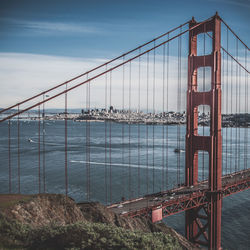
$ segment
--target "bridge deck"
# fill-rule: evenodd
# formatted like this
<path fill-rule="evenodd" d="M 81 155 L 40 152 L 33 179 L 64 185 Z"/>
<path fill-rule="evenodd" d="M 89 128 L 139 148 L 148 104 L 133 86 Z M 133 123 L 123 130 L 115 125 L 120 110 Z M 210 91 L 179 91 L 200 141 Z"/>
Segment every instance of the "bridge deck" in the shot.
<path fill-rule="evenodd" d="M 209 193 L 208 186 L 208 181 L 204 181 L 193 187 L 188 187 L 184 186 L 167 191 L 145 196 L 137 199 L 126 201 L 108 206 L 108 208 L 114 212 L 125 216 L 129 216 L 133 217 L 139 215 L 143 215 L 147 216 L 151 214 L 152 210 L 162 208 L 163 213 L 163 217 L 164 217 L 199 206 L 204 204 L 208 202 L 207 197 Z M 222 189 L 220 192 L 224 197 L 247 189 L 250 187 L 250 169 L 223 176 L 222 179 Z"/>

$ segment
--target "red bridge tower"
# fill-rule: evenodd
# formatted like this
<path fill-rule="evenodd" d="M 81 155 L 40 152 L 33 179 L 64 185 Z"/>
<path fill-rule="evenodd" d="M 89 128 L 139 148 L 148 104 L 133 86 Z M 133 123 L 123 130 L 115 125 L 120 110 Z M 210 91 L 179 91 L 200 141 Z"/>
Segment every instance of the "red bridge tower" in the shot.
<path fill-rule="evenodd" d="M 221 118 L 221 55 L 220 51 L 221 29 L 221 23 L 220 18 L 217 13 L 213 18 L 205 22 L 196 28 L 192 29 L 189 34 L 188 80 L 187 101 L 187 118 L 186 141 L 186 186 L 196 185 L 198 182 L 198 150 L 209 152 L 209 176 L 208 180 L 209 190 L 207 194 L 207 198 L 209 202 L 205 205 L 186 211 L 186 235 L 189 240 L 195 243 L 206 246 L 210 249 L 221 249 L 221 211 L 222 199 L 221 194 L 222 156 Z M 210 136 L 200 136 L 198 133 L 198 105 L 206 105 L 210 106 Z M 212 53 L 208 55 L 197 56 L 197 34 L 212 32 L 213 40 Z M 201 67 L 211 67 L 211 90 L 206 92 L 198 92 L 197 85 L 202 83 L 197 82 L 197 70 Z M 193 18 L 190 22 L 190 28 L 198 24 Z"/>

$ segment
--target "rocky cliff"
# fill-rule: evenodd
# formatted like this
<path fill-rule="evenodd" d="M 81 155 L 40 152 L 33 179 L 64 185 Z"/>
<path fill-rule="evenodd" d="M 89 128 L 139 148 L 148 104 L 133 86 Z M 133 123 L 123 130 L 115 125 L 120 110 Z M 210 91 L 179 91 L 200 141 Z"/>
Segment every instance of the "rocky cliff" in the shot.
<path fill-rule="evenodd" d="M 71 199 L 59 194 L 42 194 L 38 195 L 0 195 L 0 248 L 7 249 L 19 248 L 24 249 L 126 249 L 197 249 L 183 237 L 164 224 L 153 224 L 145 218 L 132 218 L 122 217 L 115 214 L 99 203 L 83 203 L 77 204 Z"/>

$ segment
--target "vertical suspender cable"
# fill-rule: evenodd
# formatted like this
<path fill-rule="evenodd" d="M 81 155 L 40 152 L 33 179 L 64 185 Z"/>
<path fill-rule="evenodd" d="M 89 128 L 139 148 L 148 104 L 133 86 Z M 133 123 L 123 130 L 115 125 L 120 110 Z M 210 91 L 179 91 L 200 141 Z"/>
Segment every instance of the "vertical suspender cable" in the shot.
<path fill-rule="evenodd" d="M 138 65 L 139 66 L 138 73 L 138 118 L 140 119 L 141 114 L 140 107 L 140 101 L 141 95 L 140 97 L 141 81 L 141 57 L 139 57 L 138 60 L 139 60 Z M 140 195 L 140 120 L 138 123 L 138 181 L 137 179 L 138 187 L 138 198 Z M 139 49 L 139 54 L 141 53 L 141 49 Z"/>
<path fill-rule="evenodd" d="M 223 93 L 224 93 L 225 79 L 225 73 L 224 60 L 225 54 L 224 56 L 224 51 L 223 49 L 222 56 L 222 72 L 221 81 L 223 85 L 222 84 L 223 89 Z M 222 136 L 222 155 L 221 153 L 222 157 L 222 176 L 224 172 L 224 162 L 223 164 L 224 158 L 224 151 L 223 140 L 224 136 L 223 121 L 223 113 L 222 115 L 222 125 L 221 123 L 222 129 L 221 128 Z M 223 98 L 223 112 L 225 115 L 225 98 Z"/>
<path fill-rule="evenodd" d="M 88 83 L 86 83 L 86 111 L 88 114 L 87 119 L 86 117 L 85 128 L 85 135 L 86 139 L 85 144 L 85 150 L 86 166 L 86 190 L 85 195 L 86 193 L 86 198 L 87 202 L 89 200 L 88 197 L 88 183 L 87 185 L 88 179 L 87 180 L 88 174 L 88 143 L 87 139 L 88 135 L 88 121 L 89 117 L 88 102 Z M 87 74 L 87 78 L 88 80 L 88 76 Z"/>
<path fill-rule="evenodd" d="M 146 105 L 147 113 L 146 130 L 146 163 L 147 167 L 146 176 L 147 190 L 147 194 L 149 194 L 149 158 L 148 156 L 149 152 L 148 148 L 149 144 L 148 131 L 148 127 L 147 122 L 148 124 L 149 108 L 149 53 L 147 53 L 147 95 L 146 100 L 147 104 Z"/>
<path fill-rule="evenodd" d="M 18 114 L 17 126 L 18 130 L 17 140 L 18 138 L 18 192 L 20 195 L 20 118 Z M 19 103 L 18 105 L 18 113 L 19 111 Z"/>
<path fill-rule="evenodd" d="M 177 156 L 177 184 L 181 183 L 180 182 L 180 129 L 181 109 L 180 111 L 181 103 L 181 37 L 178 37 L 178 75 L 177 100 L 177 112 L 178 116 L 177 133 L 177 147 L 178 151 Z M 181 33 L 181 30 L 180 31 Z"/>
<path fill-rule="evenodd" d="M 238 169 L 240 172 L 240 164 L 241 166 L 240 162 L 241 158 L 240 155 L 241 149 L 240 151 L 241 141 L 241 132 L 240 134 L 241 130 L 241 104 L 240 106 L 241 98 L 241 67 L 238 67 L 239 81 L 239 95 L 238 99 L 239 103 L 238 104 L 239 114 L 238 127 L 239 125 L 238 132 L 238 136 L 239 140 L 238 145 Z"/>
<path fill-rule="evenodd" d="M 235 166 L 234 170 L 236 173 L 237 169 L 237 165 L 238 151 L 237 153 L 238 145 L 238 117 L 237 119 L 238 114 L 237 111 L 238 113 L 238 65 L 237 63 L 235 64 L 236 68 L 235 71 L 236 69 L 236 104 L 235 121 L 235 126 L 236 126 L 235 128 L 236 132 L 235 137 L 236 135 L 235 152 Z M 238 62 L 238 41 L 236 38 L 236 59 Z"/>
<path fill-rule="evenodd" d="M 39 195 L 41 192 L 41 177 L 40 172 L 41 174 L 40 163 L 40 104 L 38 107 L 38 179 Z"/>
<path fill-rule="evenodd" d="M 88 202 L 90 199 L 90 121 L 87 119 L 90 119 L 91 114 L 90 105 L 90 82 L 87 82 L 86 91 L 86 104 L 88 115 L 88 116 L 86 120 L 86 195 Z M 88 80 L 88 76 L 87 74 L 87 78 Z"/>
<path fill-rule="evenodd" d="M 67 92 L 65 92 L 65 113 L 64 111 L 65 115 L 64 119 L 65 121 L 65 193 L 67 197 L 68 195 L 68 174 L 67 163 L 68 165 L 67 158 L 67 136 L 68 138 L 67 131 L 68 133 L 67 128 Z M 65 86 L 65 87 L 67 91 L 67 83 Z"/>
<path fill-rule="evenodd" d="M 42 138 L 43 150 L 42 148 L 43 156 L 43 191 L 45 194 L 46 190 L 46 177 L 45 173 L 46 175 L 45 168 L 45 103 L 43 103 L 42 109 L 43 107 L 42 118 L 43 119 L 42 126 Z M 44 93 L 43 96 L 43 102 L 45 98 L 45 97 Z"/>
<path fill-rule="evenodd" d="M 169 115 L 169 84 L 169 50 L 170 44 L 168 41 L 167 45 L 167 86 L 166 90 L 167 94 L 167 99 L 166 103 L 167 107 L 166 109 L 167 113 L 167 118 L 166 135 L 166 191 L 168 188 L 168 180 L 169 176 L 168 169 L 168 165 L 169 161 L 168 156 L 168 137 Z M 168 35 L 168 39 L 169 41 L 169 33 Z"/>
<path fill-rule="evenodd" d="M 180 111 L 181 113 L 182 103 L 182 36 L 178 37 L 180 38 L 180 94 L 179 92 L 180 96 Z M 178 184 L 182 183 L 180 181 L 180 169 L 181 165 L 180 167 L 181 164 L 180 159 L 181 161 L 180 157 L 180 153 L 179 156 L 179 174 L 178 172 L 179 178 L 178 176 L 179 180 Z M 180 142 L 179 142 L 181 146 L 181 134 L 180 127 L 179 128 L 180 136 L 179 141 L 180 139 Z M 182 27 L 180 27 L 180 33 L 182 33 Z"/>
<path fill-rule="evenodd" d="M 227 75 L 226 80 L 227 78 L 226 85 L 226 114 L 228 117 L 228 108 L 229 104 L 228 106 L 229 94 L 229 78 L 228 73 L 229 75 L 229 70 L 228 65 L 229 67 L 228 60 L 228 55 L 227 53 L 226 71 L 226 77 Z M 226 152 L 225 156 L 226 155 L 225 159 L 226 161 L 225 166 L 226 164 L 226 174 L 228 174 L 228 124 L 225 129 L 226 131 Z M 227 52 L 228 50 L 229 44 L 228 31 L 228 27 L 227 30 L 227 42 L 226 47 L 227 45 Z"/>
<path fill-rule="evenodd" d="M 125 164 L 124 155 L 124 149 L 125 151 L 124 142 L 124 122 L 122 122 L 122 167 L 123 165 L 122 172 L 123 170 L 122 175 L 122 189 L 123 199 L 125 199 L 125 173 L 124 162 Z M 125 66 L 123 63 L 123 68 L 122 85 L 122 113 L 123 119 L 125 114 L 124 103 L 124 96 L 125 80 Z M 123 62 L 125 61 L 125 57 L 123 55 Z"/>
<path fill-rule="evenodd" d="M 247 75 L 248 77 L 246 70 L 245 72 L 245 121 L 244 138 L 244 170 L 248 169 L 247 168 L 247 149 L 248 133 L 248 124 L 247 126 L 248 120 L 248 92 L 247 79 Z M 247 50 L 245 47 L 245 68 L 247 68 Z"/>
<path fill-rule="evenodd" d="M 152 149 L 153 153 L 152 161 L 153 169 L 153 194 L 155 190 L 155 151 L 154 153 L 155 149 L 155 50 L 154 48 L 153 60 L 153 135 L 152 133 L 153 141 Z M 154 42 L 154 46 L 155 48 L 155 40 Z"/>
<path fill-rule="evenodd" d="M 9 193 L 13 192 L 12 191 L 11 178 L 12 173 L 11 164 L 11 121 L 9 118 L 8 123 L 8 159 L 9 175 Z"/>
<path fill-rule="evenodd" d="M 246 113 L 248 116 L 247 115 L 247 120 L 249 123 L 248 107 L 248 76 L 249 76 L 247 72 L 244 72 L 247 74 L 245 75 L 246 79 L 245 82 L 246 80 Z M 248 132 L 249 130 L 247 129 L 248 127 L 247 125 L 246 131 L 246 158 L 245 165 L 247 169 L 248 163 L 248 137 L 249 139 Z M 245 53 L 245 66 L 246 64 L 245 68 L 247 68 L 247 55 L 248 51 L 246 48 Z"/>
<path fill-rule="evenodd" d="M 86 119 L 86 143 L 86 162 L 86 200 L 89 201 L 89 178 L 88 180 L 89 174 L 88 175 L 89 166 L 88 168 L 89 162 L 89 153 L 88 155 L 89 147 L 88 141 L 89 139 L 89 132 L 88 128 L 89 124 L 89 120 L 88 120 L 90 116 L 89 103 L 89 82 L 87 82 L 86 85 L 86 108 L 88 115 Z M 87 75 L 87 80 L 88 78 L 88 73 Z"/>
<path fill-rule="evenodd" d="M 128 149 L 128 155 L 129 153 L 128 157 L 129 171 L 129 199 L 131 199 L 131 147 L 130 143 L 131 131 L 131 60 L 129 63 L 129 127 L 128 125 L 129 130 L 128 141 L 129 142 Z"/>
<path fill-rule="evenodd" d="M 107 121 L 105 118 L 105 195 L 106 205 L 108 202 L 108 188 L 107 171 Z M 107 72 L 105 75 L 105 117 L 107 114 Z M 107 64 L 106 66 L 106 72 L 107 70 Z"/>
<path fill-rule="evenodd" d="M 166 47 L 164 43 L 163 48 L 163 62 L 162 85 L 162 113 L 161 117 L 162 121 L 162 156 L 162 172 L 161 187 L 161 191 L 165 190 L 164 189 L 164 181 L 165 177 L 164 176 L 165 158 L 165 130 L 164 126 L 165 112 L 165 58 L 166 60 L 165 55 Z"/>
<path fill-rule="evenodd" d="M 232 173 L 232 169 L 233 153 L 233 143 L 232 139 L 233 135 L 233 129 L 231 124 L 230 133 L 230 174 Z M 233 61 L 231 57 L 231 115 L 233 115 Z"/>
<path fill-rule="evenodd" d="M 91 161 L 90 156 L 91 152 L 90 137 L 91 136 L 90 133 L 91 127 L 90 129 L 91 124 L 92 123 L 88 122 L 88 179 L 87 177 L 88 181 L 87 183 L 88 185 L 88 197 L 89 201 L 91 199 L 90 194 L 91 196 L 91 176 L 90 172 L 91 168 L 90 167 Z M 89 80 L 88 86 L 89 84 L 88 93 L 88 108 L 90 112 L 90 116 L 91 114 L 91 108 L 90 104 L 91 98 L 90 92 L 91 94 L 91 83 Z"/>
<path fill-rule="evenodd" d="M 109 172 L 110 188 L 110 202 L 112 205 L 112 123 L 110 119 L 109 125 L 109 161 L 110 165 Z M 112 106 L 112 71 L 110 71 L 110 118 L 111 118 L 112 114 L 111 112 L 113 112 L 111 108 Z"/>

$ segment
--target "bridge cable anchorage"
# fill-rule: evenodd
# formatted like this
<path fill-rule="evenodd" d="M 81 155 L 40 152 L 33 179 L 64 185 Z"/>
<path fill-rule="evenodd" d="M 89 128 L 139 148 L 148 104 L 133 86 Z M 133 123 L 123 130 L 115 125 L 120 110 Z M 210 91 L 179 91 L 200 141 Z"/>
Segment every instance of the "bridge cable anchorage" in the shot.
<path fill-rule="evenodd" d="M 46 172 L 45 167 L 46 169 L 45 154 L 45 118 L 46 120 L 45 111 L 45 101 L 42 105 L 42 120 L 43 118 L 42 127 L 42 146 L 43 144 L 42 148 L 43 162 L 43 192 L 46 193 Z M 43 100 L 45 100 L 45 96 L 43 93 Z"/>
<path fill-rule="evenodd" d="M 65 92 L 65 108 L 64 112 L 65 128 L 65 195 L 68 196 L 68 157 L 67 153 L 68 143 L 68 136 L 67 121 L 67 117 L 68 119 L 67 114 L 68 110 L 67 109 L 68 103 L 67 96 L 67 92 Z M 65 86 L 65 87 L 67 91 L 67 83 Z"/>
<path fill-rule="evenodd" d="M 40 96 L 42 96 L 56 89 L 61 87 L 66 84 L 78 79 L 91 73 L 120 59 L 127 55 L 128 55 L 134 52 L 139 49 L 144 47 L 154 42 L 155 41 L 160 39 L 182 27 L 188 24 L 190 22 L 188 21 L 184 23 L 157 37 L 133 49 L 127 52 L 126 52 L 121 55 L 110 60 L 90 70 L 78 75 L 75 77 L 70 79 L 51 88 L 45 91 L 39 93 L 30 98 L 26 99 L 25 100 L 14 105 L 8 107 L 8 108 L 1 110 L 0 109 L 0 114 L 19 105 L 23 104 L 36 98 Z"/>
<path fill-rule="evenodd" d="M 106 71 L 104 71 L 92 77 L 69 88 L 67 88 L 67 90 L 62 91 L 46 99 L 30 106 L 18 112 L 8 116 L 0 120 L 0 122 L 2 122 L 27 111 L 35 107 L 51 100 L 61 95 L 65 94 L 65 92 L 67 92 L 71 91 L 76 88 L 103 75 L 120 67 L 124 64 L 126 64 L 134 60 L 140 56 L 141 56 L 148 53 L 153 50 L 175 39 L 191 30 L 198 27 L 207 21 L 204 21 L 196 25 L 191 28 L 187 29 L 181 33 L 178 34 L 163 42 L 162 42 L 154 47 L 151 48 L 143 52 L 139 55 L 137 55 L 129 59 L 124 62 L 120 63 L 117 65 L 110 68 Z M 10 107 L 7 108 L 10 109 Z M 15 106 L 17 105 L 16 103 Z"/>
<path fill-rule="evenodd" d="M 109 171 L 110 187 L 110 204 L 112 204 L 112 108 L 111 110 L 112 104 L 112 71 L 110 71 L 110 81 L 109 83 L 110 87 L 109 92 L 110 90 L 110 114 L 109 131 L 109 165 L 110 163 Z"/>
<path fill-rule="evenodd" d="M 17 151 L 18 155 L 18 191 L 19 195 L 21 193 L 20 186 L 20 117 L 18 114 L 17 125 L 17 138 L 18 142 L 17 140 L 18 147 Z M 18 112 L 19 110 L 19 104 L 18 106 Z"/>
<path fill-rule="evenodd" d="M 9 118 L 8 123 L 8 161 L 9 177 L 9 193 L 12 193 L 12 173 L 11 158 L 11 121 Z"/>
<path fill-rule="evenodd" d="M 41 191 L 41 169 L 40 162 L 41 162 L 40 157 L 41 153 L 40 155 L 41 152 L 40 151 L 40 129 L 41 131 L 40 126 L 41 128 L 40 124 L 41 126 L 40 115 L 40 104 L 38 107 L 38 191 L 40 192 L 38 192 L 40 195 Z"/>

